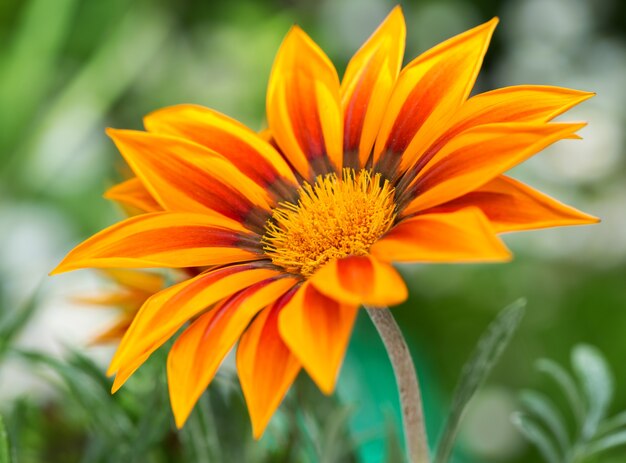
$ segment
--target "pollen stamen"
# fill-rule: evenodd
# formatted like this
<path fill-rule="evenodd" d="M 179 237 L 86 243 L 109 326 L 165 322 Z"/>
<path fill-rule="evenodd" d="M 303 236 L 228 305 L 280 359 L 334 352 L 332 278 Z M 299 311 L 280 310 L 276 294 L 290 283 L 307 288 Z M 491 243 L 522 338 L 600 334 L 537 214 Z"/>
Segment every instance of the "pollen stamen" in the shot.
<path fill-rule="evenodd" d="M 371 245 L 381 237 L 392 225 L 395 218 L 394 190 L 387 180 L 383 181 L 380 174 L 373 175 L 368 171 L 362 170 L 357 173 L 352 169 L 344 169 L 341 180 L 335 173 L 318 176 L 314 184 L 305 183 L 299 190 L 299 198 L 297 203 L 287 202 L 280 203 L 272 213 L 272 217 L 266 225 L 266 232 L 262 240 L 265 253 L 274 263 L 292 273 L 309 277 L 320 267 L 332 259 L 346 257 L 352 255 L 367 255 Z"/>

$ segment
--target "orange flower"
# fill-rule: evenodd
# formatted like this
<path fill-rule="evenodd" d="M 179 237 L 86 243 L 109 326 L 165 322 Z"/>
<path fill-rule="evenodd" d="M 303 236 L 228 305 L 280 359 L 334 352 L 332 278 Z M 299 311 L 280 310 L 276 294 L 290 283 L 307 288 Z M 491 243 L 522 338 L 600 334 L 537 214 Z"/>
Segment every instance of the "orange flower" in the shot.
<path fill-rule="evenodd" d="M 74 298 L 75 302 L 96 306 L 118 309 L 120 313 L 114 324 L 91 340 L 91 344 L 102 344 L 119 341 L 127 331 L 136 314 L 147 299 L 164 288 L 166 279 L 161 275 L 154 273 L 142 271 L 113 269 L 106 269 L 102 273 L 109 280 L 115 283 L 116 288 L 99 295 L 79 296 Z"/>
<path fill-rule="evenodd" d="M 115 130 L 107 131 L 138 178 L 117 187 L 107 196 L 139 206 L 147 213 L 127 219 L 97 234 L 72 250 L 55 272 L 88 267 L 205 267 L 204 273 L 159 292 L 144 304 L 122 341 L 108 371 L 115 374 L 114 391 L 160 346 L 193 318 L 170 350 L 167 367 L 171 401 L 177 425 L 181 427 L 231 347 L 238 341 L 237 367 L 256 437 L 260 436 L 302 366 L 325 393 L 332 393 L 359 306 L 394 306 L 407 298 L 407 287 L 390 262 L 437 262 L 508 261 L 511 255 L 496 233 L 563 225 L 592 223 L 597 220 L 501 174 L 557 140 L 576 137 L 582 123 L 549 123 L 551 119 L 592 95 L 586 92 L 543 86 L 510 87 L 469 97 L 497 20 L 493 20 L 438 45 L 401 68 L 406 30 L 401 9 L 396 8 L 351 60 L 341 83 L 334 67 L 322 50 L 296 25 L 291 29 L 281 46 L 272 69 L 267 96 L 267 114 L 271 140 L 210 109 L 188 105 L 169 107 L 145 118 L 146 132 Z"/>

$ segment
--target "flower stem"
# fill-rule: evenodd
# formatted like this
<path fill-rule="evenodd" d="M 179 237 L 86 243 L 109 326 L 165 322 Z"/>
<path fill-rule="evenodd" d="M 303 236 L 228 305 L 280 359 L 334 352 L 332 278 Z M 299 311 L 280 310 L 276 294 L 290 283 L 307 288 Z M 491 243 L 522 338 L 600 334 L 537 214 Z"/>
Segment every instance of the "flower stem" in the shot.
<path fill-rule="evenodd" d="M 378 332 L 384 344 L 393 368 L 399 393 L 407 453 L 409 463 L 430 463 L 421 397 L 417 374 L 408 347 L 400 329 L 388 308 L 366 308 L 367 312 Z"/>

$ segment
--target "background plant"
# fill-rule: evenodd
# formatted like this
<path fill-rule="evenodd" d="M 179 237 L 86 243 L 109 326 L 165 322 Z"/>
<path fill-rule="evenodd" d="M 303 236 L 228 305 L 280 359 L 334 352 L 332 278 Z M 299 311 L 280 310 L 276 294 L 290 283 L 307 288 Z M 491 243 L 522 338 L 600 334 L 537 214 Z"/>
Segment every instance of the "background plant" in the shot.
<path fill-rule="evenodd" d="M 616 453 L 615 450 L 626 445 L 626 411 L 610 416 L 609 410 L 614 397 L 614 376 L 603 354 L 593 346 L 582 344 L 573 348 L 571 356 L 571 365 L 574 375 L 554 361 L 547 359 L 541 359 L 536 362 L 536 369 L 548 378 L 558 390 L 555 398 L 535 390 L 527 390 L 522 393 L 520 399 L 525 411 L 513 415 L 512 420 L 515 425 L 526 438 L 536 446 L 544 460 L 549 463 L 577 463 L 603 461 L 612 453 L 617 458 L 624 458 L 624 452 Z M 560 398 L 565 398 L 566 408 L 559 407 L 555 401 Z M 574 419 L 574 427 L 570 429 L 565 413 Z"/>
<path fill-rule="evenodd" d="M 271 60 L 286 30 L 294 21 L 305 27 L 341 67 L 395 3 L 384 0 L 189 2 L 107 0 L 7 0 L 0 2 L 0 318 L 0 408 L 17 461 L 90 461 L 81 454 L 93 441 L 106 439 L 51 364 L 15 352 L 41 353 L 70 368 L 73 351 L 89 357 L 101 372 L 110 353 L 84 346 L 105 325 L 101 311 L 68 306 L 67 299 L 96 283 L 86 272 L 51 282 L 44 277 L 70 247 L 120 217 L 100 194 L 119 175 L 119 157 L 102 129 L 106 126 L 140 128 L 142 115 L 162 106 L 184 102 L 209 105 L 260 129 L 263 123 L 265 90 Z M 626 236 L 623 232 L 623 206 L 626 200 L 623 127 L 625 123 L 626 3 L 615 0 L 591 2 L 580 0 L 417 0 L 402 2 L 410 28 L 407 56 L 413 56 L 439 41 L 498 14 L 502 20 L 479 83 L 480 91 L 510 84 L 541 82 L 596 91 L 599 95 L 580 107 L 572 118 L 589 121 L 583 142 L 567 143 L 541 155 L 515 173 L 516 177 L 602 218 L 604 223 L 588 228 L 535 232 L 507 239 L 517 259 L 509 265 L 433 266 L 403 268 L 413 298 L 393 312 L 410 344 L 422 379 L 432 449 L 442 425 L 462 368 L 477 339 L 504 303 L 525 296 L 530 305 L 523 322 L 462 419 L 453 457 L 455 462 L 535 463 L 541 457 L 511 425 L 508 418 L 516 403 L 513 391 L 529 387 L 546 390 L 560 408 L 570 434 L 576 425 L 563 400 L 534 374 L 532 359 L 548 356 L 565 365 L 571 346 L 582 341 L 598 347 L 611 365 L 620 366 L 626 356 L 626 315 L 618 309 L 626 306 Z M 365 463 L 381 461 L 393 451 L 399 417 L 391 371 L 375 331 L 366 318 L 360 316 L 335 398 L 327 399 L 303 386 L 296 403 L 306 400 L 312 410 L 290 417 L 288 403 L 274 426 L 279 437 L 285 428 L 300 434 L 291 441 L 269 436 L 255 447 L 270 461 L 279 461 L 281 444 L 307 452 L 306 459 L 324 442 L 311 443 L 308 437 L 331 429 L 326 421 L 312 418 L 322 402 L 334 410 L 338 401 L 348 410 L 334 441 Z M 129 411 L 130 429 L 138 425 L 141 409 L 149 403 L 155 390 L 148 370 L 124 397 L 99 394 L 102 409 Z M 244 429 L 248 420 L 232 388 L 216 419 L 220 430 L 232 421 Z M 183 458 L 182 445 L 166 428 L 165 434 L 155 437 L 148 458 Z M 614 408 L 626 409 L 626 369 L 615 368 Z M 610 452 L 596 455 L 599 462 L 621 461 Z M 241 448 L 250 448 L 249 432 L 242 430 Z M 99 384 L 80 372 L 81 381 Z M 38 298 L 31 299 L 37 285 L 42 285 Z"/>

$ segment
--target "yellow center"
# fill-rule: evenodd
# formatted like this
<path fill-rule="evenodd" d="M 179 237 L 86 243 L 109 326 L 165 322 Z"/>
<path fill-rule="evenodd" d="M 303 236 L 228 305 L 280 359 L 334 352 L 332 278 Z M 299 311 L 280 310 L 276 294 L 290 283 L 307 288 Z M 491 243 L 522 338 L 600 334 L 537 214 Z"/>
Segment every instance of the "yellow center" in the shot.
<path fill-rule="evenodd" d="M 380 174 L 372 175 L 364 169 L 357 173 L 352 169 L 344 169 L 341 180 L 336 174 L 319 175 L 314 184 L 305 183 L 299 190 L 299 198 L 297 204 L 286 202 L 280 203 L 273 213 L 266 226 L 266 232 L 263 238 L 264 252 L 272 259 L 273 263 L 284 268 L 289 272 L 309 277 L 321 266 L 332 259 L 355 255 L 366 255 L 371 245 L 381 237 L 391 226 L 395 217 L 394 190 L 387 180 L 382 181 Z"/>

